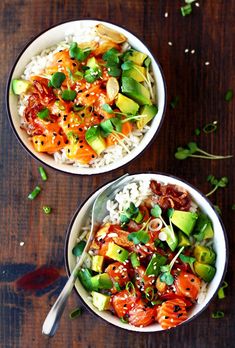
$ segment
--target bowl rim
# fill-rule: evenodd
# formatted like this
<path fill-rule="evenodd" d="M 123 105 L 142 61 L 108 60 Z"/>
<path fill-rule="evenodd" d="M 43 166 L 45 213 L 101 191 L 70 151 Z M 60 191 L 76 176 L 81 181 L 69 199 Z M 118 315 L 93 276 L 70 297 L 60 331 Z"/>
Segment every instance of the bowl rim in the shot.
<path fill-rule="evenodd" d="M 167 93 L 166 80 L 164 75 L 163 70 L 158 60 L 149 48 L 142 39 L 133 32 L 123 26 L 110 21 L 103 20 L 98 18 L 93 18 L 85 17 L 82 18 L 67 20 L 59 22 L 47 28 L 31 38 L 23 47 L 18 55 L 17 55 L 13 65 L 8 74 L 6 86 L 5 91 L 5 102 L 8 119 L 12 130 L 16 137 L 18 141 L 25 151 L 34 159 L 44 165 L 52 169 L 57 171 L 68 175 L 81 176 L 95 176 L 113 172 L 120 169 L 129 164 L 140 157 L 152 144 L 156 139 L 156 137 L 160 130 L 164 121 L 166 112 L 167 104 Z M 160 72 L 162 78 L 164 93 L 164 104 L 160 122 L 157 129 L 154 134 L 152 138 L 141 152 L 127 162 L 122 165 L 112 169 L 98 173 L 85 174 L 81 173 L 75 173 L 63 170 L 64 169 L 57 168 L 49 164 L 45 163 L 42 159 L 38 157 L 24 144 L 13 123 L 11 114 L 10 109 L 10 104 L 9 97 L 11 86 L 12 76 L 17 65 L 21 57 L 24 53 L 27 48 L 37 39 L 42 35 L 46 33 L 52 29 L 64 24 L 79 21 L 98 21 L 103 23 L 107 23 L 121 28 L 128 32 L 137 38 L 148 50 L 151 54 Z"/>
<path fill-rule="evenodd" d="M 133 175 L 146 174 L 161 175 L 181 181 L 196 191 L 210 206 L 212 208 L 218 219 L 222 229 L 225 245 L 225 260 L 224 269 L 219 284 L 210 300 L 204 305 L 202 309 L 187 320 L 183 322 L 179 325 L 170 329 L 170 330 L 175 329 L 182 326 L 182 325 L 186 325 L 196 318 L 201 315 L 215 298 L 219 289 L 221 285 L 224 280 L 227 270 L 228 266 L 229 252 L 228 239 L 225 227 L 221 217 L 216 210 L 213 205 L 211 201 L 200 191 L 193 185 L 186 180 L 171 174 L 168 174 L 164 172 L 147 171 L 145 172 L 136 172 L 128 174 L 132 176 Z M 66 232 L 64 244 L 64 262 L 67 275 L 69 277 L 71 274 L 69 267 L 68 254 L 68 246 L 71 233 L 74 222 L 81 209 L 94 194 L 94 193 L 113 181 L 118 178 L 113 178 L 100 186 L 96 188 L 96 191 L 91 192 L 87 198 L 82 202 L 81 202 L 73 215 Z M 76 293 L 79 299 L 85 308 L 92 314 L 105 322 L 110 325 L 115 327 L 119 329 L 130 331 L 134 333 L 148 334 L 152 333 L 153 334 L 167 331 L 168 330 L 150 331 L 144 331 L 146 332 L 130 330 L 127 326 L 126 328 L 117 326 L 100 316 L 91 309 L 85 302 L 75 286 L 74 285 L 73 289 Z"/>

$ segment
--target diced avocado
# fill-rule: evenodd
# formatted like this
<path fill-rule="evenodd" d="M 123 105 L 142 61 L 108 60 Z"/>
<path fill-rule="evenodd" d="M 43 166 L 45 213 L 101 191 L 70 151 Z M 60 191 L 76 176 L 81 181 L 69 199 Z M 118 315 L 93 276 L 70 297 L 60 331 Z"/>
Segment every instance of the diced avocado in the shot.
<path fill-rule="evenodd" d="M 187 235 L 189 236 L 191 233 L 195 225 L 198 216 L 196 213 L 185 211 L 174 210 L 171 220 L 174 225 L 176 226 Z"/>
<path fill-rule="evenodd" d="M 201 277 L 205 282 L 209 282 L 213 279 L 216 272 L 216 271 L 215 267 L 212 266 L 207 264 L 203 264 L 197 261 L 195 261 L 194 265 L 194 269 L 197 275 Z"/>
<path fill-rule="evenodd" d="M 178 245 L 178 240 L 177 236 L 171 228 L 172 227 L 168 226 L 161 229 L 161 232 L 164 232 L 166 235 L 166 242 L 172 251 L 174 251 Z"/>
<path fill-rule="evenodd" d="M 98 126 L 92 126 L 86 131 L 85 138 L 87 142 L 98 155 L 99 155 L 105 150 L 106 146 L 105 142 L 100 133 L 100 130 Z"/>
<path fill-rule="evenodd" d="M 90 270 L 88 269 L 80 269 L 78 273 L 78 277 L 85 289 L 89 291 L 92 291 L 93 289 L 94 283 L 93 285 L 91 281 L 92 275 L 92 274 Z"/>
<path fill-rule="evenodd" d="M 140 111 L 140 115 L 146 116 L 141 118 L 137 121 L 137 128 L 140 129 L 141 129 L 149 122 L 155 117 L 158 111 L 158 110 L 157 106 L 153 105 L 146 105 L 142 107 Z"/>
<path fill-rule="evenodd" d="M 92 294 L 92 302 L 95 307 L 99 310 L 101 311 L 106 310 L 108 310 L 110 306 L 110 296 L 106 295 L 93 291 L 92 290 L 91 296 Z"/>
<path fill-rule="evenodd" d="M 91 57 L 93 58 L 89 58 L 87 61 L 87 64 L 85 64 L 89 67 L 94 69 L 95 68 L 99 67 L 99 65 L 95 57 Z"/>
<path fill-rule="evenodd" d="M 146 269 L 145 274 L 148 275 L 153 275 L 158 276 L 160 272 L 160 267 L 166 264 L 167 258 L 157 253 L 153 255 Z"/>
<path fill-rule="evenodd" d="M 132 50 L 129 56 L 128 55 L 128 60 L 132 61 L 136 64 L 141 66 L 146 58 L 147 58 L 147 55 L 144 53 L 138 51 Z"/>
<path fill-rule="evenodd" d="M 136 115 L 137 112 L 139 108 L 139 106 L 136 102 L 120 93 L 118 93 L 118 96 L 116 101 L 116 105 L 123 113 L 128 114 Z"/>
<path fill-rule="evenodd" d="M 129 252 L 123 248 L 116 244 L 112 242 L 110 242 L 108 246 L 108 251 L 107 249 L 106 256 L 107 256 L 117 261 L 122 262 L 126 261 L 127 257 L 128 259 Z"/>
<path fill-rule="evenodd" d="M 203 213 L 200 213 L 196 224 L 194 230 L 194 237 L 199 241 L 203 241 L 201 240 L 213 238 L 214 234 L 212 227 L 211 222 L 207 215 Z"/>
<path fill-rule="evenodd" d="M 146 73 L 146 69 L 143 67 L 134 64 L 133 68 L 132 68 L 128 70 L 124 70 L 122 74 L 122 77 L 130 77 L 134 79 L 139 82 L 141 82 L 145 81 Z"/>
<path fill-rule="evenodd" d="M 102 272 L 103 263 L 104 261 L 104 257 L 100 255 L 95 255 L 93 256 L 92 257 L 92 267 L 91 267 L 93 271 L 98 272 Z"/>
<path fill-rule="evenodd" d="M 196 245 L 194 249 L 194 255 L 197 261 L 201 263 L 206 264 L 212 265 L 215 263 L 216 255 L 212 248 L 207 247 L 199 245 Z"/>
<path fill-rule="evenodd" d="M 113 284 L 108 274 L 106 273 L 102 273 L 104 274 L 99 274 L 95 276 L 92 277 L 91 280 L 93 290 L 100 289 L 111 289 L 113 286 Z"/>
<path fill-rule="evenodd" d="M 26 92 L 29 87 L 31 84 L 30 82 L 25 80 L 19 79 L 14 79 L 12 82 L 12 89 L 14 93 L 14 94 L 19 95 Z"/>
<path fill-rule="evenodd" d="M 191 245 L 189 239 L 183 232 L 179 231 L 178 236 L 178 247 L 182 247 L 182 246 L 186 247 Z"/>
<path fill-rule="evenodd" d="M 122 84 L 121 89 L 123 93 L 135 101 L 140 105 L 151 105 L 152 103 L 150 99 L 150 95 L 149 90 L 140 83 L 136 81 L 132 78 L 130 77 L 123 77 L 122 80 Z"/>

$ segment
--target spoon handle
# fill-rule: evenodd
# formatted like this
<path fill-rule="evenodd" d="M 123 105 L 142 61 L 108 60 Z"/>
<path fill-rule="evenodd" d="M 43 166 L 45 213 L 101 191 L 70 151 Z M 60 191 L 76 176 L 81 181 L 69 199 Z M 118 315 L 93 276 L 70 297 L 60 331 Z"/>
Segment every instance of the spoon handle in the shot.
<path fill-rule="evenodd" d="M 56 301 L 50 310 L 43 324 L 42 331 L 43 334 L 52 337 L 58 329 L 59 323 L 61 317 L 67 302 L 67 300 L 72 290 L 74 285 L 77 278 L 77 267 L 75 267 L 68 280 Z"/>

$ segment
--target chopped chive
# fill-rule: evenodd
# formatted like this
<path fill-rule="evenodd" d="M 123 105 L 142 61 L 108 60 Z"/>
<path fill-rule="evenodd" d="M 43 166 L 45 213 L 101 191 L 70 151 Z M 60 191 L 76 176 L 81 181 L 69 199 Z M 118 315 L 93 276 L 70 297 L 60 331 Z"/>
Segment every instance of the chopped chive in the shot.
<path fill-rule="evenodd" d="M 216 311 L 212 313 L 212 318 L 217 319 L 223 318 L 224 316 L 224 312 L 222 311 Z"/>
<path fill-rule="evenodd" d="M 194 133 L 195 133 L 196 136 L 199 136 L 201 132 L 199 128 L 196 128 Z"/>
<path fill-rule="evenodd" d="M 232 89 L 228 89 L 225 95 L 225 101 L 227 101 L 228 102 L 232 100 L 233 96 L 233 90 Z"/>
<path fill-rule="evenodd" d="M 135 288 L 133 283 L 130 281 L 126 284 L 126 290 L 127 290 L 129 294 L 133 296 L 134 295 L 135 297 L 136 293 Z"/>
<path fill-rule="evenodd" d="M 210 133 L 215 132 L 217 128 L 217 121 L 215 121 L 213 122 L 208 124 L 203 127 L 203 132 L 207 134 Z"/>
<path fill-rule="evenodd" d="M 28 195 L 28 199 L 33 200 L 36 198 L 41 191 L 41 188 L 38 186 L 36 186 L 34 190 Z"/>
<path fill-rule="evenodd" d="M 43 206 L 43 210 L 45 214 L 50 214 L 52 210 L 53 209 L 49 206 Z"/>
<path fill-rule="evenodd" d="M 218 298 L 220 299 L 224 299 L 226 297 L 224 291 L 224 289 L 228 287 L 228 283 L 225 281 L 223 281 L 222 286 L 219 288 L 218 293 Z"/>
<path fill-rule="evenodd" d="M 69 315 L 70 319 L 72 320 L 80 316 L 81 316 L 82 312 L 82 309 L 78 307 L 79 308 L 74 309 Z"/>
<path fill-rule="evenodd" d="M 181 7 L 181 12 L 182 16 L 185 16 L 191 14 L 192 10 L 192 8 L 191 4 L 186 5 Z"/>
<path fill-rule="evenodd" d="M 48 178 L 46 173 L 43 167 L 40 166 L 39 168 L 39 172 L 43 181 L 46 181 Z"/>
<path fill-rule="evenodd" d="M 120 320 L 122 323 L 127 323 L 129 322 L 125 319 L 123 318 L 125 317 L 121 317 Z"/>

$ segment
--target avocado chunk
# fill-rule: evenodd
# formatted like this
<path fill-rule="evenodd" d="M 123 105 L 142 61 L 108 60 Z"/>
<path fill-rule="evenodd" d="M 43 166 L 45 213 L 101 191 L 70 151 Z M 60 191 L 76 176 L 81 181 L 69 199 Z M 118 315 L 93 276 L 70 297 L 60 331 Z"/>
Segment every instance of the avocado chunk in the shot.
<path fill-rule="evenodd" d="M 137 111 L 139 110 L 139 106 L 136 102 L 120 93 L 118 93 L 118 96 L 116 101 L 116 105 L 123 113 L 128 114 L 136 115 Z"/>
<path fill-rule="evenodd" d="M 155 117 L 158 111 L 158 109 L 156 105 L 146 105 L 142 107 L 141 106 L 140 115 L 145 116 L 138 120 L 136 124 L 138 129 L 141 129 L 149 122 Z"/>
<path fill-rule="evenodd" d="M 176 235 L 172 229 L 171 230 L 171 226 L 168 226 L 163 228 L 162 227 L 161 232 L 164 232 L 166 235 L 166 242 L 172 251 L 174 251 L 178 245 L 178 239 Z"/>
<path fill-rule="evenodd" d="M 98 292 L 92 291 L 91 296 L 92 294 L 92 302 L 95 307 L 99 310 L 101 311 L 106 310 L 108 310 L 110 306 L 110 296 L 102 294 Z"/>
<path fill-rule="evenodd" d="M 91 57 L 93 58 L 89 58 L 87 61 L 87 64 L 85 64 L 89 67 L 94 69 L 95 68 L 99 67 L 99 65 L 95 57 Z"/>
<path fill-rule="evenodd" d="M 133 78 L 129 77 L 123 77 L 122 80 L 122 84 L 121 89 L 123 94 L 124 94 L 135 101 L 140 105 L 151 105 L 152 103 L 150 99 L 150 95 L 149 90 L 140 83 L 134 80 Z"/>
<path fill-rule="evenodd" d="M 95 152 L 99 155 L 105 150 L 106 146 L 105 142 L 100 133 L 100 130 L 98 126 L 92 126 L 87 130 L 85 134 L 85 138 L 87 142 Z"/>
<path fill-rule="evenodd" d="M 106 256 L 107 256 L 117 261 L 122 262 L 126 261 L 127 257 L 128 259 L 129 252 L 123 248 L 116 244 L 112 242 L 110 242 L 108 246 L 108 251 L 107 249 Z"/>
<path fill-rule="evenodd" d="M 171 220 L 174 225 L 176 226 L 187 235 L 189 236 L 191 233 L 195 225 L 198 216 L 196 213 L 185 211 L 174 210 Z"/>
<path fill-rule="evenodd" d="M 93 256 L 92 257 L 92 267 L 91 267 L 93 271 L 101 273 L 102 271 L 103 264 L 104 260 L 104 257 L 100 255 L 95 255 Z"/>
<path fill-rule="evenodd" d="M 113 284 L 108 274 L 106 273 L 102 273 L 104 274 L 99 274 L 95 276 L 94 275 L 91 279 L 92 286 L 92 290 L 103 289 L 111 289 L 113 286 Z"/>
<path fill-rule="evenodd" d="M 26 92 L 30 86 L 31 84 L 31 83 L 25 80 L 19 79 L 14 79 L 12 82 L 12 89 L 14 93 L 14 94 L 19 95 Z"/>
<path fill-rule="evenodd" d="M 182 247 L 182 246 L 186 247 L 191 245 L 189 239 L 183 232 L 179 231 L 178 236 L 178 247 Z"/>
<path fill-rule="evenodd" d="M 215 263 L 216 255 L 214 251 L 210 248 L 204 246 L 198 245 L 196 245 L 194 249 L 194 255 L 197 261 L 201 263 L 206 264 L 212 265 Z"/>
<path fill-rule="evenodd" d="M 134 63 L 133 68 L 132 68 L 128 70 L 124 70 L 122 74 L 122 77 L 130 77 L 139 82 L 141 82 L 145 81 L 146 75 L 146 70 L 145 68 L 135 64 Z"/>
<path fill-rule="evenodd" d="M 129 57 L 128 55 L 128 60 L 132 61 L 136 64 L 140 66 L 143 65 L 144 60 L 148 57 L 147 54 L 134 50 L 133 49 L 130 53 Z"/>
<path fill-rule="evenodd" d="M 215 267 L 212 266 L 207 264 L 203 264 L 197 261 L 195 261 L 194 265 L 194 269 L 197 275 L 202 278 L 205 282 L 209 282 L 213 279 L 216 272 L 216 271 Z"/>
<path fill-rule="evenodd" d="M 201 241 L 207 239 L 213 238 L 214 234 L 214 233 L 211 222 L 207 215 L 203 213 L 200 213 L 194 229 L 194 237 L 199 241 Z"/>
<path fill-rule="evenodd" d="M 153 275 L 158 276 L 160 272 L 160 267 L 166 264 L 167 258 L 157 253 L 153 255 L 146 269 L 145 274 L 149 276 L 149 275 Z"/>
<path fill-rule="evenodd" d="M 92 272 L 88 269 L 80 269 L 78 273 L 78 277 L 80 281 L 84 287 L 87 291 L 92 291 L 94 286 L 94 282 L 93 285 L 91 280 L 92 276 Z"/>

